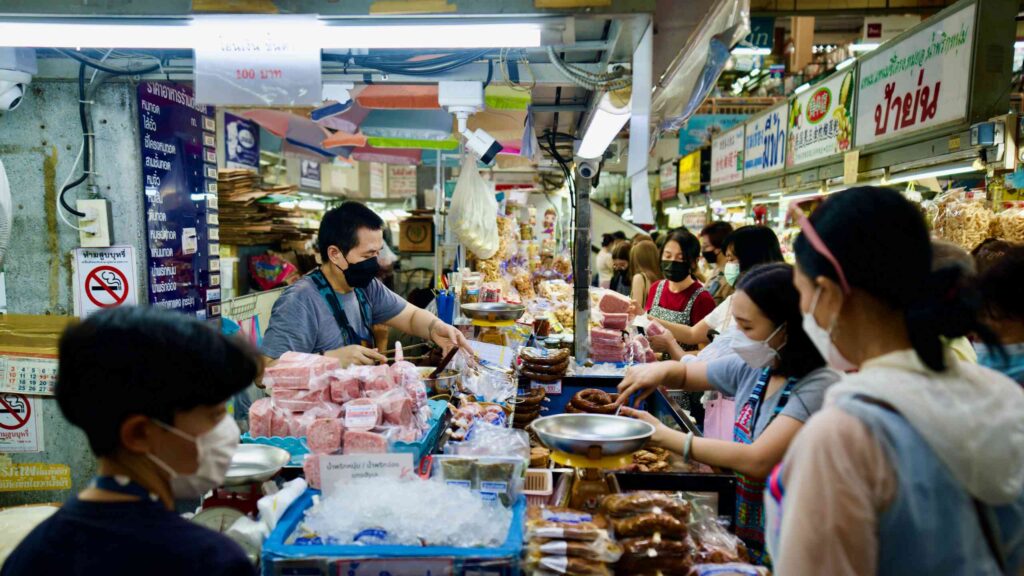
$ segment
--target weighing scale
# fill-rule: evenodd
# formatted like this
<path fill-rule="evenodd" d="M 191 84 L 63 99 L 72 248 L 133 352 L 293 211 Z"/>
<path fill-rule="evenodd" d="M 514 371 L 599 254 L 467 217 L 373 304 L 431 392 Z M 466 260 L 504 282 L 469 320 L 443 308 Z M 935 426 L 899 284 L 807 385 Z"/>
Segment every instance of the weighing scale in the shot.
<path fill-rule="evenodd" d="M 632 453 L 609 456 L 602 456 L 595 458 L 553 450 L 550 456 L 551 460 L 559 465 L 574 469 L 573 485 L 571 490 L 569 506 L 574 509 L 585 510 L 597 510 L 603 497 L 613 492 L 609 485 L 606 473 L 613 470 L 620 470 L 627 467 L 633 463 Z"/>
<path fill-rule="evenodd" d="M 462 313 L 471 320 L 471 323 L 474 327 L 474 340 L 502 346 L 510 346 L 517 341 L 513 334 L 515 323 L 525 312 L 525 306 L 505 303 L 468 303 L 461 305 Z"/>

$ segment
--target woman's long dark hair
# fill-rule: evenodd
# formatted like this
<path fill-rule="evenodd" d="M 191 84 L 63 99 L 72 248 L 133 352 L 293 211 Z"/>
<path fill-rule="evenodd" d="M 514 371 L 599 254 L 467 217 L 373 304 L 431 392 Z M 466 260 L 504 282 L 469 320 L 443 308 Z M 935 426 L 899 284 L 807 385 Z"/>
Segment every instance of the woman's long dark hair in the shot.
<path fill-rule="evenodd" d="M 775 372 L 788 377 L 801 378 L 812 371 L 825 366 L 825 362 L 802 328 L 802 318 L 799 293 L 793 283 L 793 267 L 783 263 L 774 263 L 755 266 L 745 274 L 738 283 L 737 290 L 745 293 L 772 322 L 775 326 L 786 325 L 786 344 L 778 350 L 780 360 Z"/>
<path fill-rule="evenodd" d="M 998 340 L 988 327 L 978 321 L 981 302 L 976 291 L 966 286 L 962 279 L 964 272 L 960 266 L 948 266 L 932 271 L 932 248 L 926 223 L 918 208 L 894 190 L 877 187 L 858 187 L 839 192 L 827 198 L 810 217 L 810 223 L 840 264 L 850 286 L 868 293 L 894 309 L 902 311 L 912 346 L 923 362 L 931 369 L 941 372 L 945 367 L 942 338 L 955 338 L 974 333 L 993 346 L 998 346 Z M 802 233 L 796 240 L 794 249 L 799 267 L 811 278 L 822 276 L 838 281 L 838 275 L 832 264 L 811 246 Z"/>

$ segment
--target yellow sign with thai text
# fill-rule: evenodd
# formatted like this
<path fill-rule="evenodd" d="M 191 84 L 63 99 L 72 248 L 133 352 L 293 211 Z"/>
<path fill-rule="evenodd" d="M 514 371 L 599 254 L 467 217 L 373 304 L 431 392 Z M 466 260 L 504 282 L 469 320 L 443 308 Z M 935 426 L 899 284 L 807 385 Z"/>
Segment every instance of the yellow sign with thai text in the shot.
<path fill-rule="evenodd" d="M 62 464 L 34 463 L 12 463 L 8 457 L 0 462 L 0 492 L 67 490 L 71 489 L 71 475 L 69 466 Z"/>

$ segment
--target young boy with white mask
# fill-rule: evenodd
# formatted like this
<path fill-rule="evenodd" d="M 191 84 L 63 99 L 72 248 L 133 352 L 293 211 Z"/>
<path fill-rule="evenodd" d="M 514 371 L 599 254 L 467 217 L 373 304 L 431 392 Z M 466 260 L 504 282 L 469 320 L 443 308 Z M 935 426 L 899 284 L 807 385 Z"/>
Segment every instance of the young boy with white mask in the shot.
<path fill-rule="evenodd" d="M 229 340 L 205 324 L 182 315 L 155 308 L 124 307 L 101 312 L 66 330 L 59 344 L 59 373 L 55 393 L 63 415 L 73 424 L 82 429 L 99 461 L 98 474 L 89 486 L 32 531 L 4 563 L 0 575 L 41 574 L 173 575 L 196 574 L 223 576 L 256 574 L 241 548 L 226 537 L 181 518 L 173 510 L 175 498 L 197 498 L 222 483 L 239 440 L 239 430 L 226 410 L 225 400 L 251 383 L 258 375 L 259 355 L 239 341 Z"/>

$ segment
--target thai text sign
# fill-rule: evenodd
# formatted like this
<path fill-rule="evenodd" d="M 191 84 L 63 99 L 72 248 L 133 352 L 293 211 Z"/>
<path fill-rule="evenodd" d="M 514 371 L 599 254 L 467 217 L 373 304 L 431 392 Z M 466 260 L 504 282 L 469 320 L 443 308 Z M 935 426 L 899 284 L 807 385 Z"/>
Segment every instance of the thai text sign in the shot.
<path fill-rule="evenodd" d="M 771 110 L 764 115 L 746 124 L 744 152 L 744 177 L 756 176 L 779 169 L 784 168 L 789 104 L 785 103 Z"/>
<path fill-rule="evenodd" d="M 742 178 L 744 138 L 744 126 L 737 127 L 712 139 L 712 155 L 711 186 L 717 186 L 739 182 Z"/>
<path fill-rule="evenodd" d="M 788 145 L 786 166 L 794 166 L 835 155 L 850 149 L 852 140 L 852 124 L 851 120 L 853 83 L 853 70 L 840 74 L 798 95 L 792 102 L 789 118 Z"/>
<path fill-rule="evenodd" d="M 858 81 L 856 134 L 855 143 L 859 147 L 965 118 L 971 88 L 969 76 L 973 43 L 976 5 L 972 4 L 919 31 L 890 47 L 883 47 L 863 60 Z"/>

